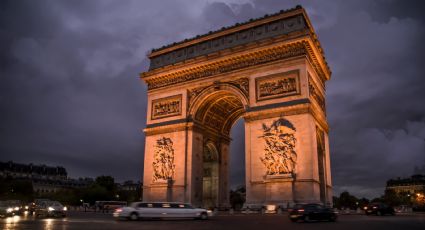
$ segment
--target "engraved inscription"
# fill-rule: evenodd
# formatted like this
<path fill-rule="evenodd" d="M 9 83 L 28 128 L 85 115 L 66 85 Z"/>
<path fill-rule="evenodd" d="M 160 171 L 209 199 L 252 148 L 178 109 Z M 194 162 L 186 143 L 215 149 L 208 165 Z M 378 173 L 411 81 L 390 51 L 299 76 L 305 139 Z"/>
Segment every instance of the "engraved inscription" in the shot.
<path fill-rule="evenodd" d="M 256 91 L 257 101 L 270 99 L 298 94 L 299 94 L 299 74 L 298 70 L 279 74 L 275 74 L 270 76 L 262 77 L 256 79 Z"/>
<path fill-rule="evenodd" d="M 157 119 L 174 116 L 181 115 L 182 107 L 182 95 L 176 95 L 174 96 L 157 99 L 152 101 L 152 111 L 151 118 L 152 120 Z"/>
<path fill-rule="evenodd" d="M 296 161 L 297 159 L 297 154 L 295 150 L 296 139 L 294 133 L 295 135 L 296 130 L 292 123 L 282 117 L 272 123 L 273 124 L 269 127 L 263 123 L 263 136 L 259 136 L 265 140 L 265 152 L 264 157 L 260 157 L 261 162 L 265 165 L 266 169 L 266 175 L 288 175 L 292 176 L 295 172 Z"/>

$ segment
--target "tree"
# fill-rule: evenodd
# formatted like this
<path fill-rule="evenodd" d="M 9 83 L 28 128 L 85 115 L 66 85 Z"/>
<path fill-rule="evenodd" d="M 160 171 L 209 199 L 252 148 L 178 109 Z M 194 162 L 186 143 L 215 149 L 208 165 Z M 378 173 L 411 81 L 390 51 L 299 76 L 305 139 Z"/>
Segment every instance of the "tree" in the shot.
<path fill-rule="evenodd" d="M 337 200 L 338 203 L 336 205 L 337 208 L 345 208 L 356 209 L 358 205 L 358 199 L 354 196 L 352 196 L 349 192 L 345 191 L 343 192 L 342 192 Z"/>
<path fill-rule="evenodd" d="M 30 180 L 20 179 L 4 178 L 6 179 L 0 179 L 0 199 L 14 199 L 18 200 L 27 201 L 27 202 L 32 201 L 33 197 L 34 197 L 33 190 L 32 182 Z"/>
<path fill-rule="evenodd" d="M 246 197 L 245 199 L 246 190 L 244 186 L 239 186 L 235 191 L 231 190 L 230 193 L 230 203 L 233 209 L 238 210 L 242 207 L 245 202 Z"/>
<path fill-rule="evenodd" d="M 95 183 L 100 186 L 105 188 L 108 191 L 114 192 L 116 190 L 115 181 L 114 183 L 114 178 L 110 176 L 103 176 L 103 175 L 96 178 Z"/>

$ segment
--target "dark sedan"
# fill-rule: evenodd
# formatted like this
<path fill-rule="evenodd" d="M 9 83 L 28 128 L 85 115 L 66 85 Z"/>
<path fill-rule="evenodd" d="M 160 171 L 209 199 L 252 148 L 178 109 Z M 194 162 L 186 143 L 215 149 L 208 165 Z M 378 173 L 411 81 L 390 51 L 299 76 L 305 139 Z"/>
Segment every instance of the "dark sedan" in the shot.
<path fill-rule="evenodd" d="M 395 215 L 395 211 L 394 208 L 386 204 L 382 203 L 372 203 L 365 207 L 365 211 L 366 215 L 379 215 L 377 216 L 389 214 L 390 215 Z"/>
<path fill-rule="evenodd" d="M 326 207 L 320 204 L 298 204 L 294 206 L 294 207 L 289 213 L 289 217 L 291 221 L 296 222 L 300 220 L 302 220 L 306 222 L 315 221 L 336 221 L 337 217 L 337 213 L 331 208 Z"/>

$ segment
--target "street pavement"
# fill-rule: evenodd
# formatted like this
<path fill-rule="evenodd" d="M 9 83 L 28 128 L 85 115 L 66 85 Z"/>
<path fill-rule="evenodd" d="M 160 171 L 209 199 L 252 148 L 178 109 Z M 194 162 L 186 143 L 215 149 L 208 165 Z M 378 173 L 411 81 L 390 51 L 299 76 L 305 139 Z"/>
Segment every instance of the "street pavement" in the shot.
<path fill-rule="evenodd" d="M 120 229 L 171 229 L 176 230 L 180 229 L 187 230 L 198 229 L 202 230 L 223 229 L 242 230 L 259 229 L 263 230 L 270 229 L 274 230 L 281 229 L 289 229 L 293 230 L 302 229 L 328 229 L 359 230 L 376 229 L 389 230 L 393 229 L 412 230 L 419 229 L 423 230 L 425 225 L 425 213 L 401 214 L 394 216 L 377 216 L 355 215 L 339 215 L 337 222 L 332 222 L 292 223 L 288 218 L 287 213 L 279 214 L 238 214 L 230 215 L 227 213 L 218 214 L 205 221 L 188 219 L 178 220 L 151 220 L 129 221 L 117 221 L 112 218 L 112 214 L 87 212 L 81 212 L 71 211 L 66 218 L 34 218 L 33 216 L 11 217 L 0 219 L 0 229 L 39 229 L 52 230 L 57 229 L 64 230 L 97 229 L 105 230 Z"/>

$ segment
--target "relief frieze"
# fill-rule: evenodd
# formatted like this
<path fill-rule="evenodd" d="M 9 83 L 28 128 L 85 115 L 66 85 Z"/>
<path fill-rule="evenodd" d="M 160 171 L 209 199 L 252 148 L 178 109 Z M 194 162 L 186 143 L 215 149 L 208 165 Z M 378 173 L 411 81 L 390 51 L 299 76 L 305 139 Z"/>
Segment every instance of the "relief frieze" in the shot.
<path fill-rule="evenodd" d="M 172 139 L 163 137 L 156 141 L 154 148 L 154 157 L 152 165 L 153 165 L 153 182 L 164 180 L 168 180 L 173 178 L 175 170 L 174 157 L 174 151 Z"/>
<path fill-rule="evenodd" d="M 151 117 L 152 120 L 168 117 L 181 115 L 182 109 L 182 95 L 180 94 L 181 95 L 177 95 L 164 98 L 156 99 L 152 101 L 152 105 L 151 110 L 152 110 Z"/>
<path fill-rule="evenodd" d="M 272 99 L 277 98 L 299 94 L 300 93 L 299 80 L 299 70 L 291 71 L 290 72 L 275 74 L 268 76 L 256 78 L 256 97 L 257 101 Z"/>
<path fill-rule="evenodd" d="M 326 106 L 324 96 L 318 91 L 317 87 L 313 82 L 310 75 L 309 76 L 309 89 L 310 95 L 318 104 L 323 111 L 324 112 L 326 113 Z"/>
<path fill-rule="evenodd" d="M 282 59 L 304 55 L 308 53 L 309 46 L 307 42 L 300 42 L 293 44 L 273 49 L 265 50 L 261 53 L 256 53 L 243 56 L 239 58 L 230 60 L 219 65 L 211 64 L 212 65 L 207 65 L 192 71 L 185 71 L 163 76 L 160 78 L 147 79 L 146 82 L 149 90 L 163 87 L 179 83 L 201 78 L 232 71 L 273 61 Z"/>
<path fill-rule="evenodd" d="M 302 15 L 299 15 L 295 17 L 287 18 L 261 25 L 220 37 L 206 41 L 163 54 L 157 56 L 151 59 L 150 67 L 149 69 L 151 70 L 179 62 L 184 60 L 211 53 L 228 48 L 246 44 L 250 42 L 261 40 L 261 39 L 273 37 L 286 34 L 298 30 L 304 30 L 307 26 Z"/>
<path fill-rule="evenodd" d="M 216 82 L 212 83 L 218 85 L 222 83 L 227 83 L 231 84 L 241 90 L 244 95 L 248 98 L 249 98 L 249 79 L 247 78 L 240 78 L 235 80 L 227 82 Z M 193 104 L 194 101 L 197 96 L 204 90 L 212 85 L 211 83 L 210 85 L 204 86 L 199 87 L 188 90 L 188 104 L 190 105 Z M 188 107 L 189 110 L 189 105 Z"/>
<path fill-rule="evenodd" d="M 282 117 L 272 123 L 269 127 L 265 124 L 263 124 L 263 135 L 259 137 L 265 141 L 264 157 L 260 157 L 261 162 L 263 163 L 266 168 L 266 176 L 282 175 L 293 176 L 295 172 L 296 163 L 297 159 L 297 154 L 295 150 L 296 140 L 295 134 L 296 130 L 292 123 Z"/>
<path fill-rule="evenodd" d="M 242 91 L 247 98 L 249 98 L 249 79 L 247 78 L 239 78 L 239 79 L 229 82 L 230 83 L 234 85 Z"/>

